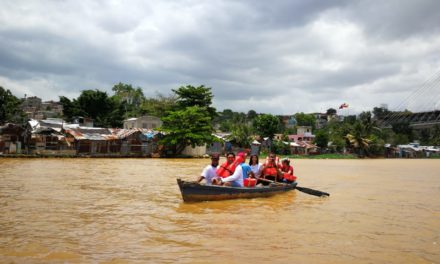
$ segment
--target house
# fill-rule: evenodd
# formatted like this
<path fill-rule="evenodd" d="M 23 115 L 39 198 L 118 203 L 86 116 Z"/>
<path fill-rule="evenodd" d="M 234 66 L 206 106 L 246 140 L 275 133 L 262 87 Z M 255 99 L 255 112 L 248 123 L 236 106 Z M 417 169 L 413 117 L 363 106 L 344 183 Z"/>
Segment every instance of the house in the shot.
<path fill-rule="evenodd" d="M 162 126 L 162 122 L 159 117 L 149 116 L 143 116 L 136 118 L 132 118 L 124 120 L 123 128 L 126 129 L 138 128 L 145 129 L 155 129 L 161 126 Z"/>
<path fill-rule="evenodd" d="M 112 132 L 117 136 L 120 141 L 121 146 L 120 150 L 120 154 L 124 156 L 143 156 L 150 155 L 155 149 L 155 144 L 149 139 L 153 138 L 149 136 L 153 132 L 148 130 L 140 129 L 120 129 Z"/>
<path fill-rule="evenodd" d="M 42 101 L 42 99 L 35 96 L 31 97 L 26 97 L 26 95 L 21 106 L 22 110 L 27 114 L 28 118 L 33 119 L 35 119 L 37 114 L 37 110 L 38 112 L 41 107 Z M 38 119 L 42 119 L 44 118 L 40 118 Z"/>
<path fill-rule="evenodd" d="M 52 119 L 39 120 L 41 121 L 30 119 L 27 124 L 24 133 L 24 137 L 26 152 L 27 154 L 48 155 L 75 155 L 75 151 L 71 147 L 64 134 L 64 126 L 68 126 L 63 119 L 50 118 Z"/>
<path fill-rule="evenodd" d="M 309 126 L 298 126 L 297 129 L 297 134 L 295 135 L 289 135 L 288 137 L 290 141 L 297 142 L 303 142 L 312 143 L 315 137 L 316 136 L 312 134 L 312 128 Z"/>
<path fill-rule="evenodd" d="M 3 126 L 0 127 L 0 154 L 21 154 L 22 152 L 22 148 L 24 140 L 23 137 L 24 128 L 21 126 L 15 124 L 9 123 L 8 123 Z"/>
<path fill-rule="evenodd" d="M 27 115 L 29 119 L 44 120 L 42 119 L 58 117 L 63 115 L 63 107 L 61 103 L 53 101 L 48 101 L 42 102 L 41 98 L 34 96 L 32 97 L 25 97 L 22 104 L 21 108 Z"/>
<path fill-rule="evenodd" d="M 293 154 L 308 154 L 313 153 L 317 151 L 317 146 L 313 144 L 314 139 L 315 137 L 316 136 L 312 134 L 312 127 L 310 126 L 298 126 L 297 129 L 297 134 L 293 135 L 288 135 L 289 140 L 291 145 L 290 146 L 292 155 Z"/>
<path fill-rule="evenodd" d="M 292 128 L 296 126 L 297 125 L 297 121 L 293 115 L 283 115 L 281 116 L 277 116 L 279 117 L 281 122 L 283 123 L 286 128 Z"/>
<path fill-rule="evenodd" d="M 73 124 L 77 124 L 82 127 L 94 127 L 94 120 L 92 118 L 86 117 L 85 117 L 78 116 L 73 118 Z"/>
<path fill-rule="evenodd" d="M 113 134 L 110 130 L 106 128 L 84 127 L 78 127 L 65 128 L 66 139 L 75 150 L 77 155 L 96 156 L 104 156 L 109 155 L 113 153 L 119 153 L 121 144 L 119 141 L 117 136 Z"/>
<path fill-rule="evenodd" d="M 67 140 L 72 144 L 78 155 L 95 156 L 118 156 L 143 157 L 151 155 L 155 151 L 157 146 L 154 140 L 154 134 L 151 130 L 137 129 L 117 129 L 82 127 L 75 128 L 70 128 L 65 130 Z"/>
<path fill-rule="evenodd" d="M 52 119 L 42 120 L 30 120 L 26 128 L 25 139 L 28 154 L 63 156 L 68 155 L 91 156 L 134 156 L 141 157 L 151 155 L 157 146 L 154 139 L 156 135 L 154 131 L 143 129 L 114 129 L 91 127 L 83 127 L 78 124 L 67 124 L 62 119 Z"/>

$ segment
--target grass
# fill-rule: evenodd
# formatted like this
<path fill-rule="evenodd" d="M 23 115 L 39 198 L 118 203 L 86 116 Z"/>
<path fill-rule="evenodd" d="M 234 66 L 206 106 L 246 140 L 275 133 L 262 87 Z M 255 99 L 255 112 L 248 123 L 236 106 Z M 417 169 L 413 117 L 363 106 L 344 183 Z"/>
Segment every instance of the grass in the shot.
<path fill-rule="evenodd" d="M 343 154 L 333 153 L 332 154 L 328 154 L 308 155 L 276 155 L 281 159 L 287 157 L 293 159 L 358 159 L 358 156 L 354 154 Z M 258 157 L 261 159 L 263 159 L 267 157 L 267 155 L 265 154 L 263 154 Z"/>
<path fill-rule="evenodd" d="M 431 154 L 429 158 L 430 159 L 440 159 L 440 154 Z"/>
<path fill-rule="evenodd" d="M 290 158 L 297 159 L 358 159 L 358 156 L 353 154 L 343 154 L 333 153 L 331 154 L 327 154 L 309 155 L 291 155 L 287 156 Z"/>

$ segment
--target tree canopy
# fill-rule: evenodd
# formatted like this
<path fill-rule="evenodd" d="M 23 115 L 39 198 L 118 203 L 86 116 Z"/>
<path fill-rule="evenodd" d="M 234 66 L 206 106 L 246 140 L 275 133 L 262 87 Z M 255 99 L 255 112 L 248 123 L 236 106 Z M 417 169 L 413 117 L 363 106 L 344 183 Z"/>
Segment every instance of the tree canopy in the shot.
<path fill-rule="evenodd" d="M 115 93 L 113 97 L 120 103 L 123 104 L 124 116 L 125 118 L 136 117 L 141 115 L 141 104 L 145 101 L 145 97 L 141 88 L 139 87 L 133 88 L 131 84 L 125 84 L 121 83 L 114 85 L 112 89 Z"/>
<path fill-rule="evenodd" d="M 198 87 L 188 85 L 172 91 L 176 94 L 177 100 L 177 105 L 175 110 L 167 112 L 165 116 L 162 117 L 163 124 L 161 130 L 165 132 L 165 135 L 161 141 L 164 145 L 173 146 L 174 154 L 178 155 L 183 151 L 185 147 L 190 145 L 194 147 L 202 145 L 207 143 L 211 143 L 214 139 L 213 133 L 214 131 L 212 124 L 213 118 L 216 114 L 216 110 L 211 105 L 213 96 L 211 92 L 211 88 L 204 87 L 203 85 Z"/>
<path fill-rule="evenodd" d="M 294 115 L 298 126 L 310 126 L 314 128 L 315 127 L 316 119 L 314 115 L 312 114 L 306 114 L 302 112 L 301 113 L 297 113 Z"/>
<path fill-rule="evenodd" d="M 211 106 L 212 102 L 213 95 L 210 87 L 206 87 L 203 85 L 196 87 L 189 85 L 185 86 L 180 86 L 177 90 L 173 89 L 171 90 L 177 95 L 177 105 L 182 109 L 186 108 L 184 107 L 195 106 L 204 107 L 211 117 L 213 119 L 216 115 L 216 109 Z"/>
<path fill-rule="evenodd" d="M 183 151 L 185 147 L 191 145 L 192 147 L 199 146 L 212 142 L 214 138 L 212 135 L 213 130 L 211 122 L 211 118 L 207 112 L 205 107 L 195 106 L 188 106 L 181 110 L 173 111 L 166 116 L 162 118 L 163 124 L 160 130 L 166 133 L 161 142 L 173 149 L 175 154 L 179 154 Z"/>
<path fill-rule="evenodd" d="M 107 127 L 120 127 L 122 126 L 124 110 L 121 104 L 116 98 L 107 96 L 108 93 L 97 90 L 83 90 L 78 98 L 71 100 L 63 96 L 60 97 L 60 102 L 63 106 L 64 115 L 69 120 L 79 116 L 89 117 L 93 119 L 96 126 Z"/>
<path fill-rule="evenodd" d="M 177 97 L 174 95 L 165 96 L 159 93 L 158 93 L 156 97 L 154 98 L 146 98 L 142 104 L 141 107 L 141 113 L 146 114 L 158 117 L 162 117 L 166 115 L 169 111 L 172 111 L 176 109 L 177 101 Z"/>
<path fill-rule="evenodd" d="M 280 121 L 279 121 L 278 117 L 275 116 L 270 114 L 263 114 L 256 117 L 253 122 L 253 126 L 257 134 L 258 134 L 262 137 L 268 137 L 273 140 L 275 133 L 277 133 Z"/>
<path fill-rule="evenodd" d="M 11 90 L 7 90 L 0 86 L 0 124 L 8 122 L 17 123 L 21 123 L 25 121 L 25 113 L 21 110 L 20 106 L 22 102 L 9 91 Z"/>

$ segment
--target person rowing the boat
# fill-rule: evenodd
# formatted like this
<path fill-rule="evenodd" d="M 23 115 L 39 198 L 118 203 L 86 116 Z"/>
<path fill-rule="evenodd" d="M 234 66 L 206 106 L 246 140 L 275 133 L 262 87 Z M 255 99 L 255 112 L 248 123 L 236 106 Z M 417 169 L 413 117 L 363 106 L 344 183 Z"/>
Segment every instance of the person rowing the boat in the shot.
<path fill-rule="evenodd" d="M 245 178 L 247 178 L 250 174 L 252 178 L 253 177 L 253 173 L 249 165 L 245 163 L 246 159 L 246 153 L 242 152 L 241 152 L 237 154 L 237 156 L 240 160 L 240 165 L 236 167 L 234 172 L 231 176 L 223 178 L 219 178 L 223 186 L 238 187 L 243 187 L 243 183 Z"/>
<path fill-rule="evenodd" d="M 277 181 L 282 181 L 283 177 L 283 174 L 278 165 L 276 162 L 276 156 L 274 153 L 270 153 L 267 162 L 261 166 L 260 171 L 260 179 L 263 179 L 258 181 L 258 183 L 262 183 L 263 185 L 267 185 L 270 183 L 269 181 Z M 270 180 L 266 181 L 264 180 Z"/>
<path fill-rule="evenodd" d="M 211 185 L 211 184 L 215 185 L 219 185 L 220 181 L 218 179 L 219 177 L 216 172 L 217 171 L 217 167 L 219 163 L 219 159 L 220 155 L 217 153 L 213 153 L 211 156 L 211 164 L 205 167 L 197 180 L 198 184 L 199 183 L 203 180 L 205 180 L 205 184 L 207 185 Z"/>
<path fill-rule="evenodd" d="M 281 172 L 282 170 L 283 176 L 283 182 L 290 183 L 292 183 L 296 181 L 297 177 L 295 176 L 294 175 L 294 171 L 293 166 L 290 165 L 290 162 L 289 158 L 284 158 L 282 161 Z"/>

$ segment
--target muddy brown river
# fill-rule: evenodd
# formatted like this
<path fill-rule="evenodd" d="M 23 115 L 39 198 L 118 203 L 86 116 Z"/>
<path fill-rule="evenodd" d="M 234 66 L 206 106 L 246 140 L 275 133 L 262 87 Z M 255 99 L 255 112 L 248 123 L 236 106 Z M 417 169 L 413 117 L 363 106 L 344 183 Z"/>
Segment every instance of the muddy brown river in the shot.
<path fill-rule="evenodd" d="M 440 263 L 440 160 L 395 159 L 361 160 L 292 160 L 301 186 L 329 192 L 331 196 L 327 198 L 311 196 L 296 190 L 269 198 L 208 202 L 189 204 L 183 203 L 176 182 L 177 177 L 189 180 L 195 179 L 209 160 L 205 159 L 0 159 L 0 263 Z"/>

